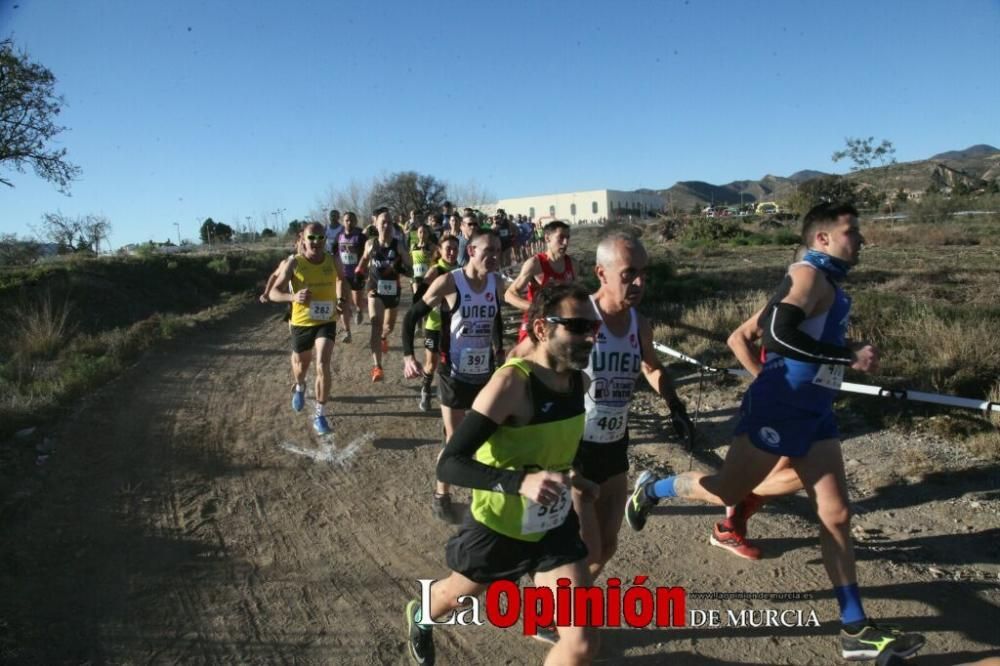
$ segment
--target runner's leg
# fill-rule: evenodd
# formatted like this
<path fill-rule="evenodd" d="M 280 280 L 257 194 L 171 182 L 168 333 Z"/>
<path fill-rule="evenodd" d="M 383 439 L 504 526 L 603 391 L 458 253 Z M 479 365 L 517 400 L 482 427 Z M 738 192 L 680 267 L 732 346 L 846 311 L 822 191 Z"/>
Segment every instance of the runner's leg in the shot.
<path fill-rule="evenodd" d="M 547 666 L 588 664 L 595 658 L 599 648 L 599 636 L 596 628 L 588 626 L 557 626 L 559 640 L 548 654 L 544 662 Z M 554 599 L 558 589 L 557 582 L 559 578 L 569 578 L 571 588 L 590 586 L 592 582 L 585 560 L 560 566 L 548 571 L 535 573 L 534 580 L 537 586 L 551 588 Z"/>

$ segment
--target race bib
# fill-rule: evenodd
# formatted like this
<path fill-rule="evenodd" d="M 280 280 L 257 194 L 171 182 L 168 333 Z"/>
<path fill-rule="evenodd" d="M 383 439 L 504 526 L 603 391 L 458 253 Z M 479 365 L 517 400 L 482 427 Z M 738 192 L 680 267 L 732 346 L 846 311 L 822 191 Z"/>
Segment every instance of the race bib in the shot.
<path fill-rule="evenodd" d="M 615 407 L 595 405 L 592 411 L 587 412 L 583 440 L 591 442 L 605 443 L 617 441 L 624 437 L 628 422 L 628 406 Z"/>
<path fill-rule="evenodd" d="M 352 252 L 348 251 L 341 251 L 340 254 L 341 263 L 344 265 L 349 265 L 353 266 L 358 264 L 358 258 L 356 254 Z"/>
<path fill-rule="evenodd" d="M 489 374 L 490 351 L 489 347 L 483 347 L 479 348 L 464 348 L 460 354 L 458 372 L 462 374 L 472 375 Z"/>
<path fill-rule="evenodd" d="M 843 382 L 843 379 L 845 366 L 841 365 L 822 364 L 819 368 L 811 383 L 830 389 L 839 390 Z"/>
<path fill-rule="evenodd" d="M 397 284 L 395 280 L 377 280 L 377 294 L 385 296 L 395 296 L 398 292 Z"/>
<path fill-rule="evenodd" d="M 509 236 L 509 230 L 505 229 L 500 229 L 499 231 L 499 235 L 501 238 L 505 238 Z"/>
<path fill-rule="evenodd" d="M 310 312 L 309 316 L 311 320 L 318 321 L 330 321 L 333 317 L 334 309 L 334 305 L 333 301 L 310 301 Z"/>
<path fill-rule="evenodd" d="M 521 530 L 523 535 L 549 531 L 562 525 L 566 518 L 572 505 L 571 495 L 569 487 L 563 487 L 560 496 L 554 504 L 546 506 L 523 497 L 523 508 Z"/>
<path fill-rule="evenodd" d="M 414 278 L 422 278 L 426 273 L 428 269 L 428 264 L 413 264 L 413 274 Z"/>

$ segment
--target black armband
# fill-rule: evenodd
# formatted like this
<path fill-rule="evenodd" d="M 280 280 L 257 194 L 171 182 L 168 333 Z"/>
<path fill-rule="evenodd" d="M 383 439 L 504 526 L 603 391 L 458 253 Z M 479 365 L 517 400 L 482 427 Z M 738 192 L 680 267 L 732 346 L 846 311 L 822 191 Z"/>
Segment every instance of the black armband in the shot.
<path fill-rule="evenodd" d="M 417 322 L 424 318 L 433 310 L 423 299 L 415 300 L 404 316 L 402 332 L 402 344 L 404 356 L 412 356 L 414 352 L 414 333 Z"/>
<path fill-rule="evenodd" d="M 807 318 L 803 309 L 789 303 L 779 302 L 762 318 L 763 340 L 765 349 L 795 360 L 812 363 L 823 363 L 845 365 L 852 365 L 855 355 L 849 348 L 817 341 L 799 329 L 799 325 Z"/>
<path fill-rule="evenodd" d="M 441 482 L 469 488 L 501 492 L 514 495 L 518 494 L 526 472 L 496 468 L 482 463 L 474 459 L 475 452 L 498 430 L 500 426 L 487 417 L 474 410 L 469 410 L 443 451 L 437 466 L 437 477 Z"/>

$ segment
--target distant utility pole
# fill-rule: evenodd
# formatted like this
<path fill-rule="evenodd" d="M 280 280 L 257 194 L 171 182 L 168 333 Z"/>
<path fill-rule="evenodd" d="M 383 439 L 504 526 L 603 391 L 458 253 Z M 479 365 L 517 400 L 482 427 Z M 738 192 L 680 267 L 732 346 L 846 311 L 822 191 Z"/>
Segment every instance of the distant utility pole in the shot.
<path fill-rule="evenodd" d="M 176 222 L 172 224 L 176 227 L 177 231 L 178 242 L 178 246 L 180 246 L 181 242 L 181 237 L 179 228 L 180 224 Z"/>

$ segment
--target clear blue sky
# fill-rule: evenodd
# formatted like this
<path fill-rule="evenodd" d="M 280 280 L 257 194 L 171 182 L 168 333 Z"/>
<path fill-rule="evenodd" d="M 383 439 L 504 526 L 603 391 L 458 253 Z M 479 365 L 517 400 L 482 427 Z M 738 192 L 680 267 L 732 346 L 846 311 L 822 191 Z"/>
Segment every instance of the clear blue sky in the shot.
<path fill-rule="evenodd" d="M 682 179 L 718 183 L 806 169 L 841 172 L 846 168 L 829 160 L 846 136 L 890 138 L 901 162 L 979 143 L 1000 144 L 1000 4 L 995 0 L 937 0 L 816 2 L 656 1 L 358 2 L 218 0 L 0 0 L 0 32 L 54 72 L 67 105 L 60 121 L 69 128 L 58 140 L 84 172 L 68 198 L 34 175 L 2 171 L 17 187 L 0 187 L 0 232 L 28 235 L 44 212 L 107 214 L 113 225 L 113 245 L 177 237 L 196 238 L 198 223 L 208 216 L 234 226 L 250 215 L 259 225 L 281 208 L 287 221 L 319 208 L 330 189 L 385 173 L 412 169 L 456 184 L 474 181 L 499 197 L 600 188 L 665 188 Z"/>

